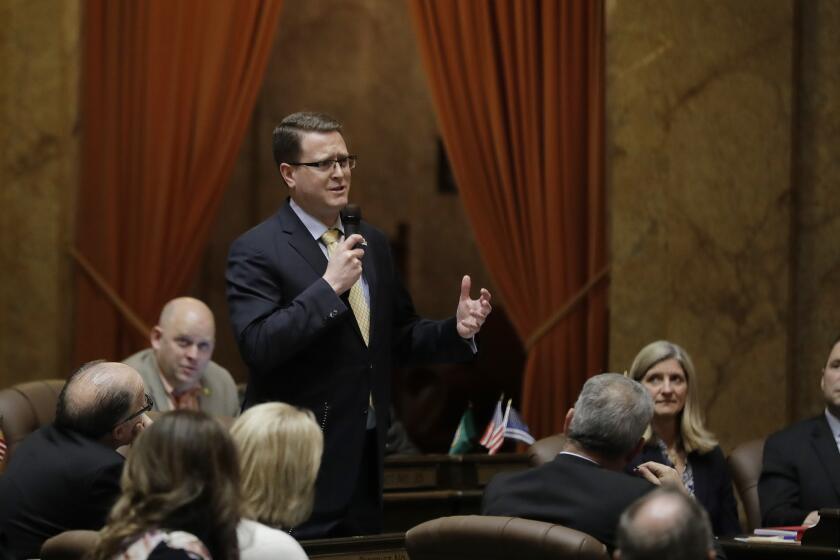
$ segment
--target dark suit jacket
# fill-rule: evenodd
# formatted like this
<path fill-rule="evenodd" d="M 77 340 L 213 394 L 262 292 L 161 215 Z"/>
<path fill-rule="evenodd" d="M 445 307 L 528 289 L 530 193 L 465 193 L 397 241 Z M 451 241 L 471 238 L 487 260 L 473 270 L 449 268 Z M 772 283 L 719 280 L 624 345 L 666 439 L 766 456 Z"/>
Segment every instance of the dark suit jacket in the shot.
<path fill-rule="evenodd" d="M 324 454 L 317 480 L 313 522 L 322 519 L 341 520 L 350 505 L 364 446 L 369 395 L 373 396 L 376 415 L 380 488 L 386 435 L 389 422 L 390 374 L 396 363 L 469 360 L 473 355 L 469 345 L 457 335 L 454 318 L 440 322 L 418 318 L 409 296 L 397 276 L 386 237 L 382 232 L 363 221 L 359 227 L 368 244 L 362 267 L 370 292 L 370 346 L 366 348 L 346 296 L 338 297 L 322 276 L 327 268 L 326 256 L 287 202 L 278 213 L 241 236 L 231 246 L 227 270 L 227 296 L 230 315 L 240 351 L 250 370 L 244 408 L 266 401 L 283 401 L 313 410 L 325 436 Z"/>
<path fill-rule="evenodd" d="M 587 460 L 571 455 L 559 454 L 554 460 L 539 467 L 514 473 L 507 473 L 495 476 L 485 490 L 481 514 L 519 517 L 555 523 L 587 533 L 599 540 L 612 550 L 615 546 L 616 530 L 619 518 L 624 509 L 638 498 L 656 487 L 639 477 L 605 469 Z"/>
<path fill-rule="evenodd" d="M 10 551 L 15 558 L 37 558 L 40 554 L 40 546 L 45 540 L 66 530 L 79 529 L 97 530 L 104 526 L 108 512 L 120 493 L 120 478 L 124 462 L 124 458 L 113 449 L 79 434 L 48 425 L 27 436 L 14 451 L 7 469 L 0 477 L 0 534 L 5 534 Z"/>
<path fill-rule="evenodd" d="M 820 416 L 800 422 L 770 436 L 765 443 L 762 472 L 758 487 L 763 526 L 799 525 L 811 511 L 823 508 L 840 508 L 840 454 L 824 414 Z"/>
<path fill-rule="evenodd" d="M 694 479 L 696 500 L 705 508 L 709 515 L 713 532 L 716 536 L 727 537 L 742 533 L 738 517 L 737 506 L 725 457 L 720 447 L 718 446 L 704 454 L 693 452 L 688 455 L 688 460 L 692 468 Z M 666 465 L 666 460 L 657 445 L 646 445 L 640 453 L 627 467 L 627 471 L 631 472 L 638 465 L 648 461 L 655 461 Z"/>

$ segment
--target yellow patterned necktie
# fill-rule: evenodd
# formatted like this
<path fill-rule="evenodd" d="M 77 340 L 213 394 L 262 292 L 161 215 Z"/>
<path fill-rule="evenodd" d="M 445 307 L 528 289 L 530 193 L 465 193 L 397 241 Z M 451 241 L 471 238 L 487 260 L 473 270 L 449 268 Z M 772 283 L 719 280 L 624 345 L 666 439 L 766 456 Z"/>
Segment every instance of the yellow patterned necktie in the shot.
<path fill-rule="evenodd" d="M 361 278 L 350 288 L 348 299 L 363 337 L 366 346 L 369 345 L 370 315 L 370 311 L 362 289 Z M 331 259 L 338 244 L 339 237 L 341 233 L 338 229 L 333 228 L 326 231 L 321 238 L 327 247 L 328 257 Z"/>

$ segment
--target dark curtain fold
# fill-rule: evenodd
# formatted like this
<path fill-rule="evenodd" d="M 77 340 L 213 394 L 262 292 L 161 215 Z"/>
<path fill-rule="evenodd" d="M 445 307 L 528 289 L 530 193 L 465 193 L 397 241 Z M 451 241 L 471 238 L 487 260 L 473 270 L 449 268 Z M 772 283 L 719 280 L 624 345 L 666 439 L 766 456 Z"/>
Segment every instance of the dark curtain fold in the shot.
<path fill-rule="evenodd" d="M 602 0 L 533 0 L 463 1 L 409 0 L 442 135 L 465 208 L 481 252 L 519 336 L 525 342 L 606 266 L 606 226 L 603 161 L 604 131 L 604 39 Z M 523 382 L 523 408 L 526 419 L 537 438 L 561 431 L 566 410 L 587 378 L 605 368 L 607 327 L 606 284 L 602 281 L 530 347 Z"/>
<path fill-rule="evenodd" d="M 82 165 L 78 199 L 76 248 L 127 307 L 143 320 L 153 325 L 162 304 L 183 292 L 193 279 L 244 137 L 262 81 L 277 24 L 282 0 L 177 0 L 112 1 L 88 0 L 85 5 L 82 105 Z M 96 358 L 120 359 L 145 341 L 87 274 L 79 273 L 76 282 L 76 363 Z"/>

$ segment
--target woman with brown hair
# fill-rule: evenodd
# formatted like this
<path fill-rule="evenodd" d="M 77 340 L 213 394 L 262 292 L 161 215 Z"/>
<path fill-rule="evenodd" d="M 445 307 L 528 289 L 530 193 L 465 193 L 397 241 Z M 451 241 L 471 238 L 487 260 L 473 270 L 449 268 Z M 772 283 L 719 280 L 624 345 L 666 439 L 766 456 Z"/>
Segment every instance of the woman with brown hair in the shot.
<path fill-rule="evenodd" d="M 163 415 L 137 439 L 127 459 L 121 480 L 122 494 L 112 509 L 106 526 L 101 532 L 101 540 L 93 555 L 94 560 L 124 559 L 129 560 L 184 560 L 238 560 L 237 527 L 239 520 L 239 472 L 236 449 L 228 433 L 216 420 L 201 412 L 178 410 Z"/>
<path fill-rule="evenodd" d="M 712 433 L 705 428 L 701 412 L 695 369 L 691 358 L 682 347 L 661 339 L 645 346 L 634 359 L 629 376 L 643 385 L 654 401 L 654 416 L 645 435 L 646 443 L 639 455 L 628 465 L 628 471 L 649 460 L 673 467 L 680 475 L 685 487 L 708 512 L 716 536 L 731 536 L 741 532 L 732 486 L 724 455 Z"/>

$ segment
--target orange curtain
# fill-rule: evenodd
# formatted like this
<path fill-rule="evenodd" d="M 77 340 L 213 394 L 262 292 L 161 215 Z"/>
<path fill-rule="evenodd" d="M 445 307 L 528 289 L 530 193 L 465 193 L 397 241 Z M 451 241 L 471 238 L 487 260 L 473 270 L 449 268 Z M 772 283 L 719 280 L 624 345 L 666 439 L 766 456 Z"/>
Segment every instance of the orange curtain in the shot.
<path fill-rule="evenodd" d="M 148 324 L 154 324 L 163 303 L 186 290 L 193 278 L 249 122 L 262 81 L 281 6 L 281 0 L 154 0 L 132 1 L 88 0 L 85 5 L 82 104 L 82 165 L 78 198 L 76 249 L 131 311 Z M 94 282 L 80 270 L 77 276 L 75 363 L 97 358 L 120 359 L 145 341 Z"/>
<path fill-rule="evenodd" d="M 442 135 L 465 207 L 483 257 L 521 339 L 527 342 L 592 279 L 603 275 L 606 263 L 603 159 L 604 127 L 603 1 L 599 0 L 467 0 L 455 2 L 411 0 L 411 7 Z M 579 304 L 530 345 L 523 383 L 523 414 L 537 438 L 561 431 L 565 414 L 587 377 L 604 370 L 606 359 L 606 282 L 596 283 Z"/>

